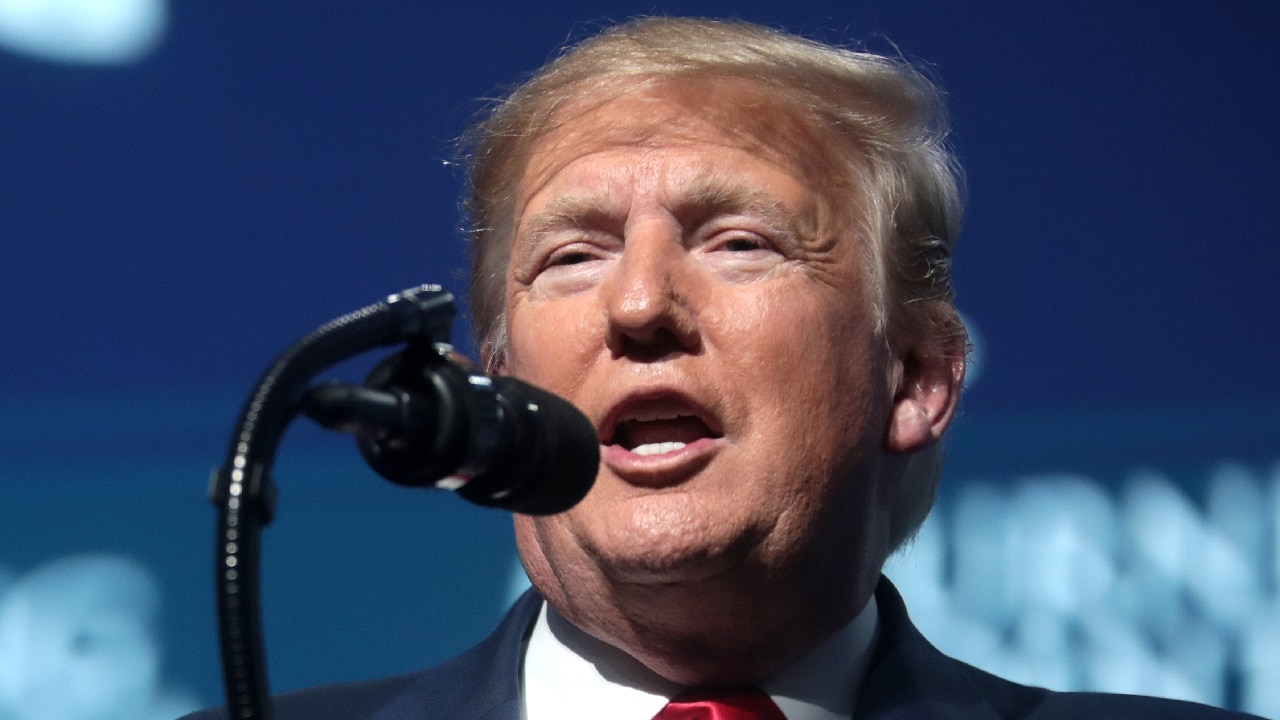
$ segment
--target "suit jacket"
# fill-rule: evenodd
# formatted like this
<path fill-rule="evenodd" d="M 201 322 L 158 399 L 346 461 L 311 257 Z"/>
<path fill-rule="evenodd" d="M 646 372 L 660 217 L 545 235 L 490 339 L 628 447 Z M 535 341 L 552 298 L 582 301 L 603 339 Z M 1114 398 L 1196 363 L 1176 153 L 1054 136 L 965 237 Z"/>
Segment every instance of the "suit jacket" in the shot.
<path fill-rule="evenodd" d="M 866 678 L 860 690 L 854 720 L 1239 720 L 1254 717 L 1197 704 L 1143 697 L 1095 693 L 1062 693 L 1012 683 L 942 654 L 924 639 L 910 621 L 900 595 L 884 577 L 876 591 L 880 620 L 880 638 Z M 320 687 L 275 697 L 275 720 L 521 720 L 520 667 L 524 644 L 543 601 L 532 590 L 520 598 L 497 629 L 481 643 L 440 666 L 417 673 L 373 681 Z M 225 716 L 216 711 L 203 711 L 183 720 L 214 720 Z"/>

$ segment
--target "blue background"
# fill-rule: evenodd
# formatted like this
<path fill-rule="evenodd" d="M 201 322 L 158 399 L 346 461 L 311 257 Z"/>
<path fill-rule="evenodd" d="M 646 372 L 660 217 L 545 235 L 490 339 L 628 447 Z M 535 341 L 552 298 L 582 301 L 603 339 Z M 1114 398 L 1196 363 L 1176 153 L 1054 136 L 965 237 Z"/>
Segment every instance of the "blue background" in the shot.
<path fill-rule="evenodd" d="M 0 381 L 0 566 L 20 574 L 53 558 L 95 550 L 130 555 L 152 568 L 163 586 L 164 674 L 212 703 L 220 698 L 211 592 L 213 511 L 204 498 L 208 469 L 219 462 L 242 397 L 272 357 L 315 325 L 404 287 L 433 281 L 461 291 L 464 273 L 458 206 L 462 172 L 450 163 L 453 143 L 486 96 L 542 64 L 566 38 L 584 36 L 603 21 L 652 12 L 739 17 L 927 61 L 951 95 L 956 147 L 969 174 L 969 209 L 955 264 L 960 308 L 976 327 L 979 368 L 952 436 L 948 488 L 976 477 L 1007 486 L 1028 473 L 1081 472 L 1114 489 L 1136 468 L 1156 468 L 1199 503 L 1206 475 L 1225 458 L 1266 474 L 1280 458 L 1280 323 L 1276 319 L 1280 137 L 1277 133 L 1280 7 L 1272 2 L 759 2 L 426 3 L 318 1 L 303 3 L 172 2 L 168 30 L 158 49 L 138 63 L 109 67 L 57 64 L 0 51 L 0 300 L 4 309 Z M 406 492 L 375 480 L 346 441 L 300 424 L 290 432 L 278 463 L 280 518 L 266 533 L 265 606 L 274 690 L 407 671 L 448 656 L 481 636 L 502 612 L 513 581 L 509 518 L 440 494 Z M 462 323 L 454 337 L 469 350 Z M 335 373 L 359 378 L 357 365 Z"/>

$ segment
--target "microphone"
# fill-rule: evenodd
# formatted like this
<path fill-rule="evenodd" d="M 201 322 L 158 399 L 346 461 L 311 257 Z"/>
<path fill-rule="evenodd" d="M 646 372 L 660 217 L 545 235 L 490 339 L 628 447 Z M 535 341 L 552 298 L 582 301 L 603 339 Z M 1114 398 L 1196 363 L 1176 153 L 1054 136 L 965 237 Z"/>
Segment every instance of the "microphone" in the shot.
<path fill-rule="evenodd" d="M 334 382 L 313 387 L 302 400 L 302 411 L 324 427 L 353 434 L 366 461 L 376 472 L 396 484 L 454 490 L 470 502 L 525 514 L 546 515 L 566 511 L 582 499 L 593 484 L 599 467 L 599 441 L 593 424 L 569 402 L 549 392 L 509 377 L 490 377 L 473 371 L 469 362 L 446 344 L 419 342 L 384 360 L 370 372 L 363 386 Z"/>

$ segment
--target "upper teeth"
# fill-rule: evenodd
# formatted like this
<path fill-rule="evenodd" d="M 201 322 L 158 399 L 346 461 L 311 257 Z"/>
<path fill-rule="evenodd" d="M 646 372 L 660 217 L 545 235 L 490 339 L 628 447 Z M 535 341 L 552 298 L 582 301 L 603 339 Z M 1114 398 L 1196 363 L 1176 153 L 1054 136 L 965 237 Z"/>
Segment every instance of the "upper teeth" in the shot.
<path fill-rule="evenodd" d="M 670 441 L 666 442 L 650 443 L 637 446 L 631 450 L 632 453 L 640 455 L 654 455 L 663 454 L 676 451 L 685 447 L 687 443 L 675 441 Z"/>

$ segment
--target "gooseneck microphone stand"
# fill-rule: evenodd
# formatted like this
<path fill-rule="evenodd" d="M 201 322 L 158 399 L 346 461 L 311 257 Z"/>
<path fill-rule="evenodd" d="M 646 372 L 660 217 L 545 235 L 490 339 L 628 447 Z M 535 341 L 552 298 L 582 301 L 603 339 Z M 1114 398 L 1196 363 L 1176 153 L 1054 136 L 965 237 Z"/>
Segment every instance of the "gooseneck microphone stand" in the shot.
<path fill-rule="evenodd" d="M 392 295 L 385 301 L 345 315 L 315 330 L 281 355 L 261 377 L 239 416 L 225 464 L 213 473 L 210 495 L 219 512 L 216 563 L 216 595 L 228 716 L 234 720 L 272 719 L 266 672 L 259 597 L 260 577 L 260 531 L 272 520 L 276 498 L 270 472 L 277 447 L 287 425 L 301 410 L 308 383 L 317 373 L 334 364 L 365 351 L 402 342 L 447 343 L 449 327 L 456 312 L 452 295 L 437 286 L 423 286 Z"/>
<path fill-rule="evenodd" d="M 594 424 L 565 399 L 511 377 L 490 377 L 477 372 L 448 345 L 449 326 L 456 313 L 452 296 L 437 286 L 420 286 L 323 325 L 282 354 L 262 376 L 240 414 L 225 465 L 212 475 L 211 497 L 218 510 L 216 589 L 224 681 L 229 715 L 236 720 L 269 720 L 272 716 L 266 673 L 259 598 L 260 532 L 273 519 L 275 496 L 270 473 L 277 446 L 288 423 L 301 412 L 325 427 L 354 435 L 365 460 L 380 476 L 404 486 L 448 489 L 476 504 L 532 515 L 561 513 L 579 502 L 591 488 L 599 466 L 599 442 Z M 362 385 L 332 382 L 307 387 L 315 373 L 369 349 L 404 342 L 408 347 L 376 365 Z"/>

